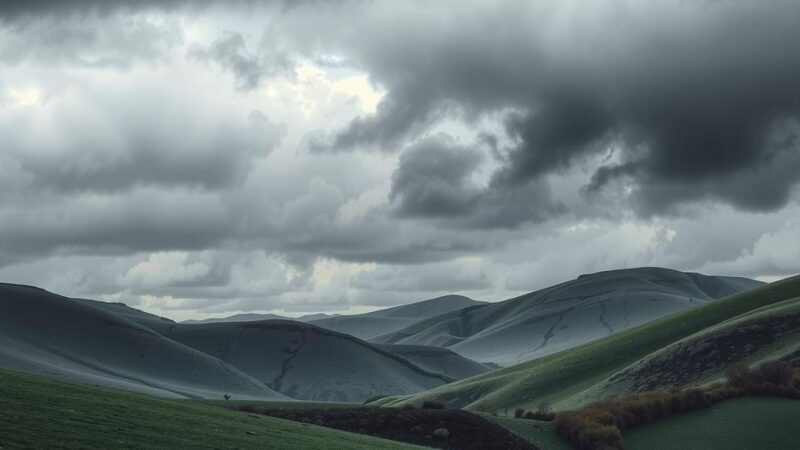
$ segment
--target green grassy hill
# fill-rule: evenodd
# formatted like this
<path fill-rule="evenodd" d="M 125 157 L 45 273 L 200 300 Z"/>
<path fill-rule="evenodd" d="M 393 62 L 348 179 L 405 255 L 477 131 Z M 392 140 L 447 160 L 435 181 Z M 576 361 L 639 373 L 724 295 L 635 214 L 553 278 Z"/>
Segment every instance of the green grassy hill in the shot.
<path fill-rule="evenodd" d="M 543 450 L 575 450 L 572 445 L 557 434 L 551 422 L 542 421 L 500 416 L 494 416 L 487 414 L 482 414 L 481 416 L 502 426 L 518 436 L 527 440 Z"/>
<path fill-rule="evenodd" d="M 800 433 L 797 428 L 800 418 L 800 401 L 779 398 L 747 397 L 725 401 L 711 408 L 677 416 L 632 429 L 623 434 L 625 448 L 629 450 L 670 450 L 674 449 L 695 450 L 750 449 L 767 450 L 779 450 L 800 448 Z"/>
<path fill-rule="evenodd" d="M 263 416 L 253 416 L 187 400 L 169 400 L 93 386 L 60 382 L 18 372 L 0 371 L 0 449 L 29 448 L 67 449 L 76 448 L 147 448 L 151 449 L 204 448 L 328 449 L 402 449 L 421 448 L 401 443 Z"/>
<path fill-rule="evenodd" d="M 499 410 L 521 406 L 529 409 L 542 400 L 550 400 L 556 409 L 572 408 L 613 395 L 613 392 L 599 388 L 618 372 L 676 342 L 750 312 L 756 313 L 758 309 L 800 296 L 800 277 L 792 277 L 665 317 L 577 347 L 524 363 L 462 380 L 415 395 L 382 399 L 378 403 L 384 405 L 416 404 L 429 399 L 445 402 L 451 406 L 473 409 Z"/>

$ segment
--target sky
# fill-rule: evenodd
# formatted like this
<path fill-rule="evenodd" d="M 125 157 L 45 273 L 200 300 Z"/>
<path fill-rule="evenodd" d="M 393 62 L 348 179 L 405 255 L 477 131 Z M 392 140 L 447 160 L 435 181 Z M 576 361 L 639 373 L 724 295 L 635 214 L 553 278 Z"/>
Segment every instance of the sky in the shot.
<path fill-rule="evenodd" d="M 773 280 L 798 273 L 800 266 L 800 48 L 800 2 L 783 0 L 427 1 L 330 0 L 282 1 L 35 0 L 26 2 L 0 1 L 0 281 L 37 285 L 63 295 L 120 302 L 178 320 L 250 312 L 273 312 L 294 317 L 311 312 L 354 313 L 455 293 L 494 302 L 597 271 L 646 266 Z"/>

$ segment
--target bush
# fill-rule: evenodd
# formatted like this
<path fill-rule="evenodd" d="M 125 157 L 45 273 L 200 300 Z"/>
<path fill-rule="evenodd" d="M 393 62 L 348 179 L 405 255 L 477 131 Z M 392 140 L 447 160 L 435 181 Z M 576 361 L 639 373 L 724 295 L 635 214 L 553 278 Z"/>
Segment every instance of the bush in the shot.
<path fill-rule="evenodd" d="M 522 418 L 525 413 L 525 410 L 521 408 L 517 408 L 514 412 L 514 417 L 517 418 Z"/>
<path fill-rule="evenodd" d="M 794 377 L 794 371 L 789 363 L 785 361 L 778 360 L 764 363 L 754 370 L 744 364 L 740 363 L 731 366 L 726 372 L 726 377 L 730 385 L 738 387 L 751 387 L 770 383 L 777 386 L 792 386 Z"/>
<path fill-rule="evenodd" d="M 545 400 L 540 402 L 539 402 L 536 407 L 537 408 L 537 412 L 544 415 L 545 414 L 549 414 L 552 412 L 551 409 L 551 404 L 549 401 Z"/>
<path fill-rule="evenodd" d="M 743 387 L 747 384 L 751 377 L 750 367 L 742 363 L 737 363 L 727 368 L 725 373 L 728 383 L 733 386 Z"/>
<path fill-rule="evenodd" d="M 703 389 L 691 388 L 682 390 L 676 389 L 638 394 L 623 399 L 590 405 L 580 410 L 561 412 L 554 417 L 554 425 L 557 432 L 574 445 L 582 449 L 622 449 L 621 435 L 624 430 L 657 420 L 707 407 L 727 399 L 749 395 L 766 395 L 800 399 L 800 392 L 798 380 L 800 372 L 795 373 L 789 364 L 779 361 L 765 363 L 754 369 L 739 364 L 732 366 L 726 371 L 727 383 L 717 383 Z M 537 413 L 529 412 L 524 414 L 524 418 L 533 418 L 539 414 L 550 410 L 543 407 Z"/>
<path fill-rule="evenodd" d="M 444 404 L 442 402 L 431 400 L 427 400 L 423 402 L 422 407 L 424 409 L 446 409 Z"/>

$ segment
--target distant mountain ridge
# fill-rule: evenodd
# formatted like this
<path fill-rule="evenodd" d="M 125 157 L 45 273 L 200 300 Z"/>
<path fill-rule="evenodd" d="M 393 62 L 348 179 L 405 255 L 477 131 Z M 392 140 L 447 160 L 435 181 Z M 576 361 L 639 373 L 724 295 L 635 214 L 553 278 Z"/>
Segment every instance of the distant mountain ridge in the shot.
<path fill-rule="evenodd" d="M 337 314 L 328 314 L 318 313 L 306 315 L 295 318 L 268 313 L 242 313 L 224 317 L 201 319 L 192 319 L 179 322 L 185 324 L 197 324 L 218 323 L 223 322 L 227 323 L 234 322 L 244 322 L 268 320 L 292 320 L 302 322 L 309 322 L 317 320 L 330 318 L 340 316 Z"/>

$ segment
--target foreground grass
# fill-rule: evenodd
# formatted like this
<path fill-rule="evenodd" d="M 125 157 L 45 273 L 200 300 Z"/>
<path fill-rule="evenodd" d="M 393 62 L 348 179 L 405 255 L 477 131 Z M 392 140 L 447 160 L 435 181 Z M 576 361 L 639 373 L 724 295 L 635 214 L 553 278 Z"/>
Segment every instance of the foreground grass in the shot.
<path fill-rule="evenodd" d="M 800 297 L 800 276 L 783 280 L 740 293 L 715 302 L 679 312 L 670 316 L 640 325 L 583 345 L 531 361 L 451 383 L 422 393 L 408 396 L 387 397 L 374 403 L 380 405 L 418 404 L 426 400 L 435 400 L 470 409 L 493 411 L 518 407 L 529 409 L 542 400 L 549 400 L 556 409 L 573 409 L 616 393 L 593 389 L 613 373 L 674 342 L 735 317 L 784 300 Z"/>
<path fill-rule="evenodd" d="M 362 404 L 354 403 L 321 402 L 303 401 L 289 401 L 261 400 L 195 400 L 193 402 L 230 409 L 237 409 L 243 406 L 251 406 L 272 409 L 289 409 L 293 410 L 304 409 L 332 409 L 355 408 L 362 407 Z"/>
<path fill-rule="evenodd" d="M 514 418 L 515 417 L 493 416 L 486 414 L 481 414 L 481 417 L 494 422 L 515 434 L 525 439 L 544 450 L 574 450 L 571 445 L 557 434 L 551 422 Z"/>
<path fill-rule="evenodd" d="M 625 449 L 630 450 L 671 450 L 675 449 L 692 450 L 718 450 L 741 449 L 774 450 L 795 449 L 800 448 L 800 401 L 778 398 L 756 397 L 747 397 L 724 401 L 710 408 L 670 418 L 632 429 L 623 434 Z"/>
<path fill-rule="evenodd" d="M 32 375 L 0 370 L 0 448 L 6 450 L 14 448 L 37 448 L 60 449 L 85 448 L 245 448 L 294 449 L 401 449 L 421 448 L 396 442 L 278 419 L 244 414 L 194 402 L 181 400 L 168 400 L 93 386 L 59 382 Z"/>

